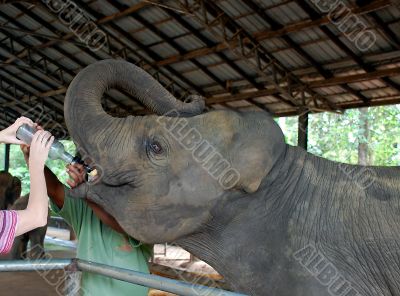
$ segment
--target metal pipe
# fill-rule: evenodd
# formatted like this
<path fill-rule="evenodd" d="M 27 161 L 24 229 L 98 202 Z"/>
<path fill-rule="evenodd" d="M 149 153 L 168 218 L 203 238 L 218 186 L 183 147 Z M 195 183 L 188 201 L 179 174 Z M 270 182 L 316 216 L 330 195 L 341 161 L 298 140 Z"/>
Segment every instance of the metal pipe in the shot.
<path fill-rule="evenodd" d="M 46 235 L 44 241 L 46 243 L 48 243 L 56 245 L 73 249 L 77 250 L 77 246 L 76 242 L 64 240 L 56 238 L 52 238 L 52 237 Z"/>
<path fill-rule="evenodd" d="M 164 291 L 173 293 L 184 296 L 196 296 L 200 295 L 215 296 L 247 296 L 244 294 L 236 293 L 200 285 L 192 284 L 166 278 L 159 276 L 147 274 L 122 268 L 119 268 L 102 264 L 78 259 L 57 259 L 47 260 L 12 260 L 0 261 L 0 272 L 31 271 L 36 271 L 55 270 L 68 268 L 72 270 L 77 266 L 77 270 L 95 273 L 112 278 L 147 287 L 158 289 Z"/>
<path fill-rule="evenodd" d="M 44 259 L 42 260 L 10 260 L 0 261 L 0 272 L 4 272 L 27 271 L 38 271 L 51 270 L 64 269 L 72 263 L 72 259 L 56 259 L 48 260 Z"/>
<path fill-rule="evenodd" d="M 114 267 L 78 259 L 77 264 L 78 270 L 96 273 L 105 276 L 124 281 L 152 288 L 185 296 L 196 296 L 200 295 L 217 296 L 245 296 L 245 294 L 241 294 L 204 286 L 187 283 L 158 276 L 143 273 L 122 268 Z"/>

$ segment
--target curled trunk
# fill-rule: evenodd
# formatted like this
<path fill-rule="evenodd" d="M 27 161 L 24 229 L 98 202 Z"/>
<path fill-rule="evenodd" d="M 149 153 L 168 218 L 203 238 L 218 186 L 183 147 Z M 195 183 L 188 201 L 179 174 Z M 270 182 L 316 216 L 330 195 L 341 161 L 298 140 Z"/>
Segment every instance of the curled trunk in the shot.
<path fill-rule="evenodd" d="M 125 90 L 154 112 L 160 115 L 176 110 L 175 115 L 184 116 L 191 116 L 199 114 L 204 110 L 204 101 L 201 96 L 191 96 L 191 102 L 185 103 L 178 100 L 173 96 L 157 81 L 150 75 L 142 69 L 132 64 L 122 60 L 104 60 L 93 64 L 85 68 L 74 78 L 68 89 L 65 100 L 65 106 L 64 110 L 66 123 L 71 136 L 79 146 L 81 144 L 86 151 L 93 151 L 94 140 L 98 143 L 99 137 L 97 136 L 103 132 L 117 129 L 127 118 L 115 118 L 106 113 L 101 106 L 101 98 L 108 89 L 113 88 Z M 133 120 L 131 116 L 129 120 Z"/>

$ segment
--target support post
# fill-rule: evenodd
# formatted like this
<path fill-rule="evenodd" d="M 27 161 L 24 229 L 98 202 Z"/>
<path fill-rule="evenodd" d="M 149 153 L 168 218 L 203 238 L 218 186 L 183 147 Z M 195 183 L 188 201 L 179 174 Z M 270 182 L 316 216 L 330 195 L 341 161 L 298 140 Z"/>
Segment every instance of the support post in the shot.
<path fill-rule="evenodd" d="M 9 171 L 9 167 L 10 151 L 10 144 L 5 144 L 5 149 L 4 166 L 4 171 L 8 172 Z"/>
<path fill-rule="evenodd" d="M 303 112 L 305 113 L 300 114 L 298 120 L 298 146 L 306 150 L 307 150 L 308 142 L 308 115 L 309 113 L 307 112 Z"/>

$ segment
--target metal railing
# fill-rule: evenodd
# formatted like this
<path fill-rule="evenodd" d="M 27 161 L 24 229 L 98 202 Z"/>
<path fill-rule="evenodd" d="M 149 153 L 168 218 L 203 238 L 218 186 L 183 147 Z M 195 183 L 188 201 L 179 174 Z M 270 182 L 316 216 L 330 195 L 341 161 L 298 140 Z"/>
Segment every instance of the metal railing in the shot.
<path fill-rule="evenodd" d="M 183 282 L 158 276 L 122 268 L 115 267 L 79 259 L 54 259 L 50 260 L 18 260 L 0 261 L 0 272 L 31 271 L 41 271 L 65 269 L 71 272 L 78 271 L 82 271 L 94 273 L 109 277 L 115 279 L 143 286 L 160 290 L 185 296 L 197 296 L 201 295 L 208 296 L 247 296 L 244 294 L 236 293 L 210 287 Z"/>

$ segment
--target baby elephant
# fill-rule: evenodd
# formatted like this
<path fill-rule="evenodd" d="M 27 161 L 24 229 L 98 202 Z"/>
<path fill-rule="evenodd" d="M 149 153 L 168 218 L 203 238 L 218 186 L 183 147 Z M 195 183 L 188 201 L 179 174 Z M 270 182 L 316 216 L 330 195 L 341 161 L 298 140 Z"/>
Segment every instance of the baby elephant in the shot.
<path fill-rule="evenodd" d="M 29 240 L 32 247 L 29 257 L 33 259 L 44 257 L 44 248 L 43 244 L 45 235 L 47 230 L 47 224 L 46 226 L 38 228 L 15 238 L 14 244 L 10 253 L 5 255 L 0 256 L 0 259 L 25 259 L 27 254 L 27 246 Z M 28 203 L 29 195 L 21 197 L 21 182 L 18 178 L 13 176 L 9 173 L 1 170 L 0 175 L 0 210 L 22 210 L 26 208 Z"/>
<path fill-rule="evenodd" d="M 19 178 L 13 176 L 9 173 L 5 171 L 1 171 L 0 174 L 0 210 L 4 210 L 9 209 L 20 196 L 21 194 L 21 182 Z"/>
<path fill-rule="evenodd" d="M 26 258 L 33 259 L 43 258 L 45 254 L 44 251 L 44 240 L 47 229 L 47 224 L 45 226 L 34 229 L 15 238 L 14 244 L 10 253 L 10 259 L 28 259 Z M 28 195 L 23 196 L 16 200 L 14 204 L 9 209 L 16 210 L 22 210 L 26 208 L 28 203 L 29 197 L 29 193 Z M 29 240 L 31 245 L 31 249 L 28 257 L 27 248 Z"/>

